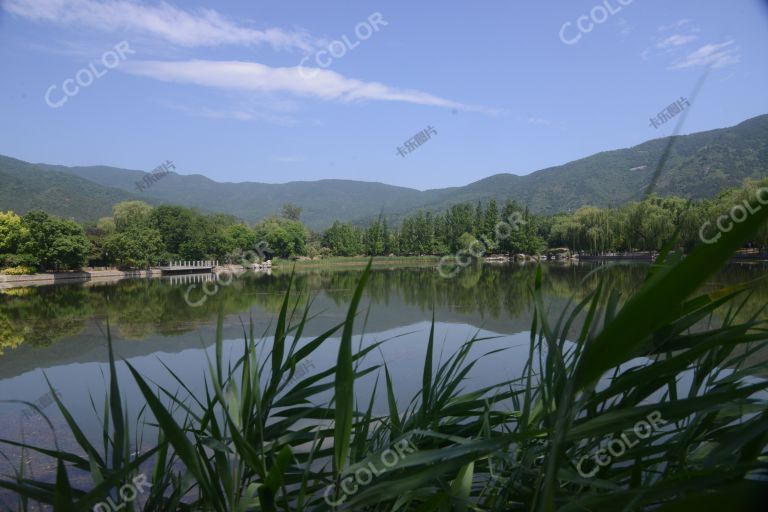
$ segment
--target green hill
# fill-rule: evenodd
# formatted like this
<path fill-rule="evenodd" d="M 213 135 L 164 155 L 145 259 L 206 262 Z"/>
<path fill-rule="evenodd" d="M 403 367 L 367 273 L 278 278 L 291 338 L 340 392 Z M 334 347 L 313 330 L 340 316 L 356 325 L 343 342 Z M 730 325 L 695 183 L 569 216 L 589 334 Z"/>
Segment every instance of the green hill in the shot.
<path fill-rule="evenodd" d="M 394 221 L 423 208 L 439 211 L 459 202 L 513 199 L 537 212 L 550 213 L 572 210 L 586 204 L 598 206 L 618 205 L 641 197 L 669 141 L 664 137 L 631 148 L 609 151 L 526 175 L 498 174 L 465 186 L 423 191 L 377 183 L 342 180 L 326 180 L 277 184 L 251 183 L 219 183 L 200 175 L 168 175 L 141 194 L 137 192 L 134 184 L 145 172 L 103 166 L 69 167 L 28 163 L 0 156 L 0 176 L 4 181 L 0 199 L 0 208 L 22 212 L 37 206 L 56 214 L 81 220 L 93 220 L 108 213 L 112 204 L 122 200 L 139 198 L 153 204 L 173 203 L 232 214 L 252 222 L 277 212 L 284 203 L 291 202 L 303 207 L 302 220 L 314 229 L 324 229 L 336 219 L 361 223 L 383 212 Z M 762 115 L 732 127 L 678 137 L 657 188 L 659 194 L 697 198 L 712 197 L 725 187 L 737 186 L 746 178 L 768 177 L 768 115 Z"/>
<path fill-rule="evenodd" d="M 136 199 L 136 195 L 117 188 L 107 187 L 67 173 L 49 170 L 44 167 L 0 155 L 0 211 L 11 210 L 22 214 L 34 209 L 41 209 L 65 218 L 72 218 L 81 222 L 94 221 L 101 217 L 111 215 L 112 206 L 118 202 Z"/>
<path fill-rule="evenodd" d="M 631 148 L 604 152 L 563 165 L 538 171 L 525 176 L 498 174 L 460 188 L 425 192 L 434 196 L 434 200 L 425 202 L 423 206 L 435 209 L 442 209 L 454 202 L 483 200 L 492 197 L 499 199 L 511 198 L 539 213 L 554 213 L 577 208 L 586 204 L 606 206 L 622 204 L 642 196 L 669 141 L 668 137 L 650 141 Z M 722 188 L 738 186 L 747 178 L 759 178 L 768 176 L 768 114 L 744 122 L 735 127 L 704 132 L 678 137 L 656 190 L 659 195 L 675 195 L 691 198 L 714 197 Z"/>

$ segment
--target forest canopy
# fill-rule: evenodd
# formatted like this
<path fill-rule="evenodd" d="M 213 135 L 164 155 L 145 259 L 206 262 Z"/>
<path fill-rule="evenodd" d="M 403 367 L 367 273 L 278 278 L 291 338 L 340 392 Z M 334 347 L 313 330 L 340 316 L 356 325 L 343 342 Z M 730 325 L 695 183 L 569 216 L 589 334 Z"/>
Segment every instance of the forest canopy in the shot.
<path fill-rule="evenodd" d="M 508 199 L 501 207 L 496 201 L 454 204 L 443 212 L 421 211 L 403 219 L 399 226 L 392 226 L 383 215 L 362 226 L 336 221 L 323 232 L 312 232 L 300 219 L 302 210 L 298 205 L 286 204 L 280 213 L 250 225 L 230 215 L 203 213 L 194 209 L 172 205 L 151 206 L 141 201 L 129 201 L 116 204 L 111 215 L 85 226 L 36 210 L 20 216 L 12 212 L 0 213 L 0 267 L 26 266 L 42 270 L 75 269 L 86 265 L 141 268 L 179 260 L 215 260 L 224 263 L 233 262 L 237 255 L 260 246 L 269 247 L 264 257 L 383 256 L 387 255 L 404 256 L 442 255 L 466 249 L 478 240 L 487 254 L 538 254 L 550 248 L 567 248 L 578 253 L 601 254 L 620 252 L 657 251 L 674 238 L 676 250 L 688 252 L 710 235 L 718 218 L 744 202 L 754 202 L 757 193 L 768 181 L 746 180 L 742 187 L 725 190 L 714 199 L 702 200 L 654 196 L 613 208 L 601 208 L 585 205 L 572 212 L 548 216 L 532 214 L 526 207 Z M 764 226 L 748 246 L 765 247 L 768 243 L 768 229 Z M 506 230 L 498 230 L 506 222 Z"/>

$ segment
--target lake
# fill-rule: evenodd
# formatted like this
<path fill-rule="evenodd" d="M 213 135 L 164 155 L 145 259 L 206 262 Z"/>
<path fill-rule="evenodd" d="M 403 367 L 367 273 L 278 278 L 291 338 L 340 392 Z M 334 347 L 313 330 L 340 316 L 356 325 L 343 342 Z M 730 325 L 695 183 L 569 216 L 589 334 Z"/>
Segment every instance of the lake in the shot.
<path fill-rule="evenodd" d="M 164 365 L 171 369 L 196 393 L 204 393 L 203 377 L 208 371 L 207 357 L 212 359 L 218 311 L 224 310 L 224 354 L 234 359 L 242 352 L 243 334 L 252 321 L 256 334 L 271 333 L 291 276 L 290 269 L 276 269 L 270 273 L 245 273 L 228 283 L 211 281 L 211 276 L 133 280 L 105 283 L 85 283 L 0 290 L 0 400 L 22 400 L 35 403 L 50 417 L 62 448 L 74 446 L 49 395 L 45 375 L 85 432 L 97 440 L 102 428 L 93 408 L 101 414 L 106 388 L 108 323 L 117 357 L 128 361 L 149 380 L 173 390 L 179 388 Z M 372 271 L 356 324 L 356 346 L 388 340 L 365 359 L 369 365 L 386 359 L 399 403 L 404 406 L 420 389 L 423 362 L 433 311 L 436 324 L 436 357 L 446 358 L 454 349 L 474 336 L 493 338 L 478 343 L 472 352 L 477 356 L 501 348 L 507 350 L 482 359 L 470 374 L 468 385 L 477 387 L 516 377 L 526 361 L 532 312 L 528 295 L 535 276 L 535 266 L 485 265 L 466 269 L 453 279 L 444 279 L 431 267 L 377 268 Z M 642 264 L 551 264 L 543 264 L 545 301 L 553 319 L 561 314 L 570 298 L 582 299 L 601 278 L 626 297 L 640 287 L 649 266 Z M 309 340 L 342 321 L 361 269 L 298 269 L 293 281 L 300 304 L 296 316 L 311 299 L 311 319 L 302 339 Z M 2 438 L 25 439 L 32 444 L 51 446 L 54 438 L 44 419 L 17 403 L 0 403 Z M 730 265 L 706 285 L 712 288 L 756 279 L 766 274 L 766 263 Z M 338 336 L 297 371 L 305 377 L 335 364 Z M 144 404 L 126 368 L 119 363 L 121 385 L 129 406 L 135 411 Z M 751 315 L 768 301 L 768 285 L 761 284 L 740 315 Z M 375 373 L 361 380 L 356 390 L 363 401 L 375 383 Z M 379 393 L 375 412 L 385 413 L 385 393 Z M 3 447 L 12 460 L 18 462 L 18 453 Z M 269 339 L 263 342 L 266 354 Z"/>

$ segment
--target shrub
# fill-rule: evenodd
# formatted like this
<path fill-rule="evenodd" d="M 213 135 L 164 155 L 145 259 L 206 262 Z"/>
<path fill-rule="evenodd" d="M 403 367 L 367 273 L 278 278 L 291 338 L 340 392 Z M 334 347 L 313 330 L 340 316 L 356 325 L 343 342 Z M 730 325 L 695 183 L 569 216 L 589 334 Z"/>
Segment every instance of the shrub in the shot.
<path fill-rule="evenodd" d="M 35 274 L 37 270 L 33 267 L 27 266 L 16 266 L 14 267 L 7 268 L 1 271 L 0 270 L 0 274 L 7 275 L 28 275 Z"/>

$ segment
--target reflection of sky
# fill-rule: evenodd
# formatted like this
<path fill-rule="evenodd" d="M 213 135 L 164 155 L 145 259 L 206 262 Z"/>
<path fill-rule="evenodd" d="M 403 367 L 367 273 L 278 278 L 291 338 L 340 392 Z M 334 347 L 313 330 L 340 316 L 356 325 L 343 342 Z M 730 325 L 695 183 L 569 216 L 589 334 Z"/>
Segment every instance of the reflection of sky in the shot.
<path fill-rule="evenodd" d="M 470 325 L 437 323 L 435 335 L 435 367 L 474 335 L 498 338 L 479 342 L 472 351 L 475 357 L 499 348 L 511 348 L 506 352 L 482 359 L 468 377 L 468 386 L 474 388 L 511 378 L 519 374 L 527 354 L 528 334 L 501 335 L 488 331 L 478 331 Z M 364 345 L 387 340 L 377 349 L 366 355 L 363 368 L 380 363 L 382 357 L 387 361 L 399 403 L 403 405 L 420 390 L 430 323 L 423 322 L 414 325 L 404 326 L 364 337 Z M 84 430 L 94 436 L 100 433 L 100 422 L 96 421 L 89 397 L 92 396 L 100 414 L 107 382 L 109 364 L 98 362 L 57 365 L 46 369 L 44 373 L 61 394 L 64 403 Z M 176 392 L 178 385 L 163 364 L 167 365 L 199 398 L 204 396 L 204 383 L 201 377 L 208 374 L 208 359 L 215 361 L 214 347 L 132 357 L 126 360 L 136 368 L 147 381 Z M 48 391 L 42 370 L 35 370 L 4 380 L 0 393 L 0 400 L 23 400 L 33 402 Z M 339 337 L 328 340 L 323 347 L 309 357 L 314 366 L 304 378 L 336 365 Z M 145 404 L 125 364 L 116 363 L 120 385 L 130 408 L 134 411 Z M 238 339 L 224 341 L 224 356 L 233 364 L 242 353 L 243 341 Z M 368 397 L 375 380 L 375 372 L 359 381 L 356 390 L 360 397 Z M 2 419 L 22 415 L 22 404 L 3 404 L 0 408 Z M 384 413 L 386 405 L 385 394 L 380 391 L 377 395 L 376 411 Z M 53 404 L 44 410 L 48 414 L 55 413 Z M 355 336 L 354 348 L 359 347 L 360 337 Z M 331 399 L 329 394 L 316 399 Z M 34 422 L 42 421 L 38 417 L 30 420 Z M 382 370 L 380 386 L 384 383 Z"/>
<path fill-rule="evenodd" d="M 500 348 L 510 348 L 507 352 L 481 359 L 466 380 L 466 389 L 473 389 L 512 378 L 521 372 L 527 354 L 528 334 L 501 335 L 488 331 L 480 331 L 468 324 L 437 323 L 435 329 L 434 370 L 463 343 L 475 336 L 497 338 L 479 342 L 472 351 L 472 358 Z M 420 390 L 430 324 L 426 321 L 364 336 L 363 346 L 385 341 L 380 347 L 366 356 L 359 369 L 379 364 L 383 357 L 387 362 L 399 407 L 402 411 Z M 101 434 L 101 415 L 108 382 L 109 365 L 102 362 L 56 364 L 43 372 L 58 391 L 64 404 L 91 441 L 98 445 Z M 169 368 L 201 400 L 205 395 L 203 375 L 209 375 L 208 359 L 215 362 L 215 347 L 183 350 L 179 352 L 144 355 L 127 358 L 151 386 L 160 385 L 172 392 L 179 391 L 179 386 L 169 372 Z M 21 440 L 22 436 L 31 444 L 53 447 L 51 430 L 37 413 L 22 421 L 24 405 L 0 403 L 0 428 L 6 438 Z M 42 370 L 35 370 L 4 380 L 0 390 L 0 400 L 23 400 L 33 402 L 48 392 Z M 121 391 L 130 411 L 130 429 L 135 430 L 137 411 L 146 404 L 124 362 L 117 362 L 117 371 Z M 327 340 L 323 347 L 309 357 L 313 366 L 303 378 L 308 378 L 335 365 L 339 343 L 338 337 Z M 62 448 L 79 452 L 55 405 L 50 405 L 43 410 L 50 417 Z M 374 372 L 356 382 L 355 392 L 358 404 L 367 404 L 378 372 Z M 243 348 L 243 339 L 224 340 L 225 367 L 239 358 Z M 383 367 L 379 372 L 379 386 L 373 414 L 386 414 L 387 408 Z M 328 403 L 332 397 L 332 389 L 313 398 L 316 404 Z M 49 465 L 47 458 L 35 457 L 35 461 L 43 473 Z M 3 446 L 12 461 L 18 461 L 18 452 Z M 154 442 L 155 433 L 147 430 L 145 443 Z M 355 351 L 360 347 L 360 336 L 355 336 L 352 343 Z M 259 357 L 263 362 L 270 347 L 270 340 Z M 2 462 L 0 472 L 11 470 Z M 308 342 L 312 338 L 303 338 L 299 345 Z M 94 414 L 91 397 L 99 415 Z"/>

